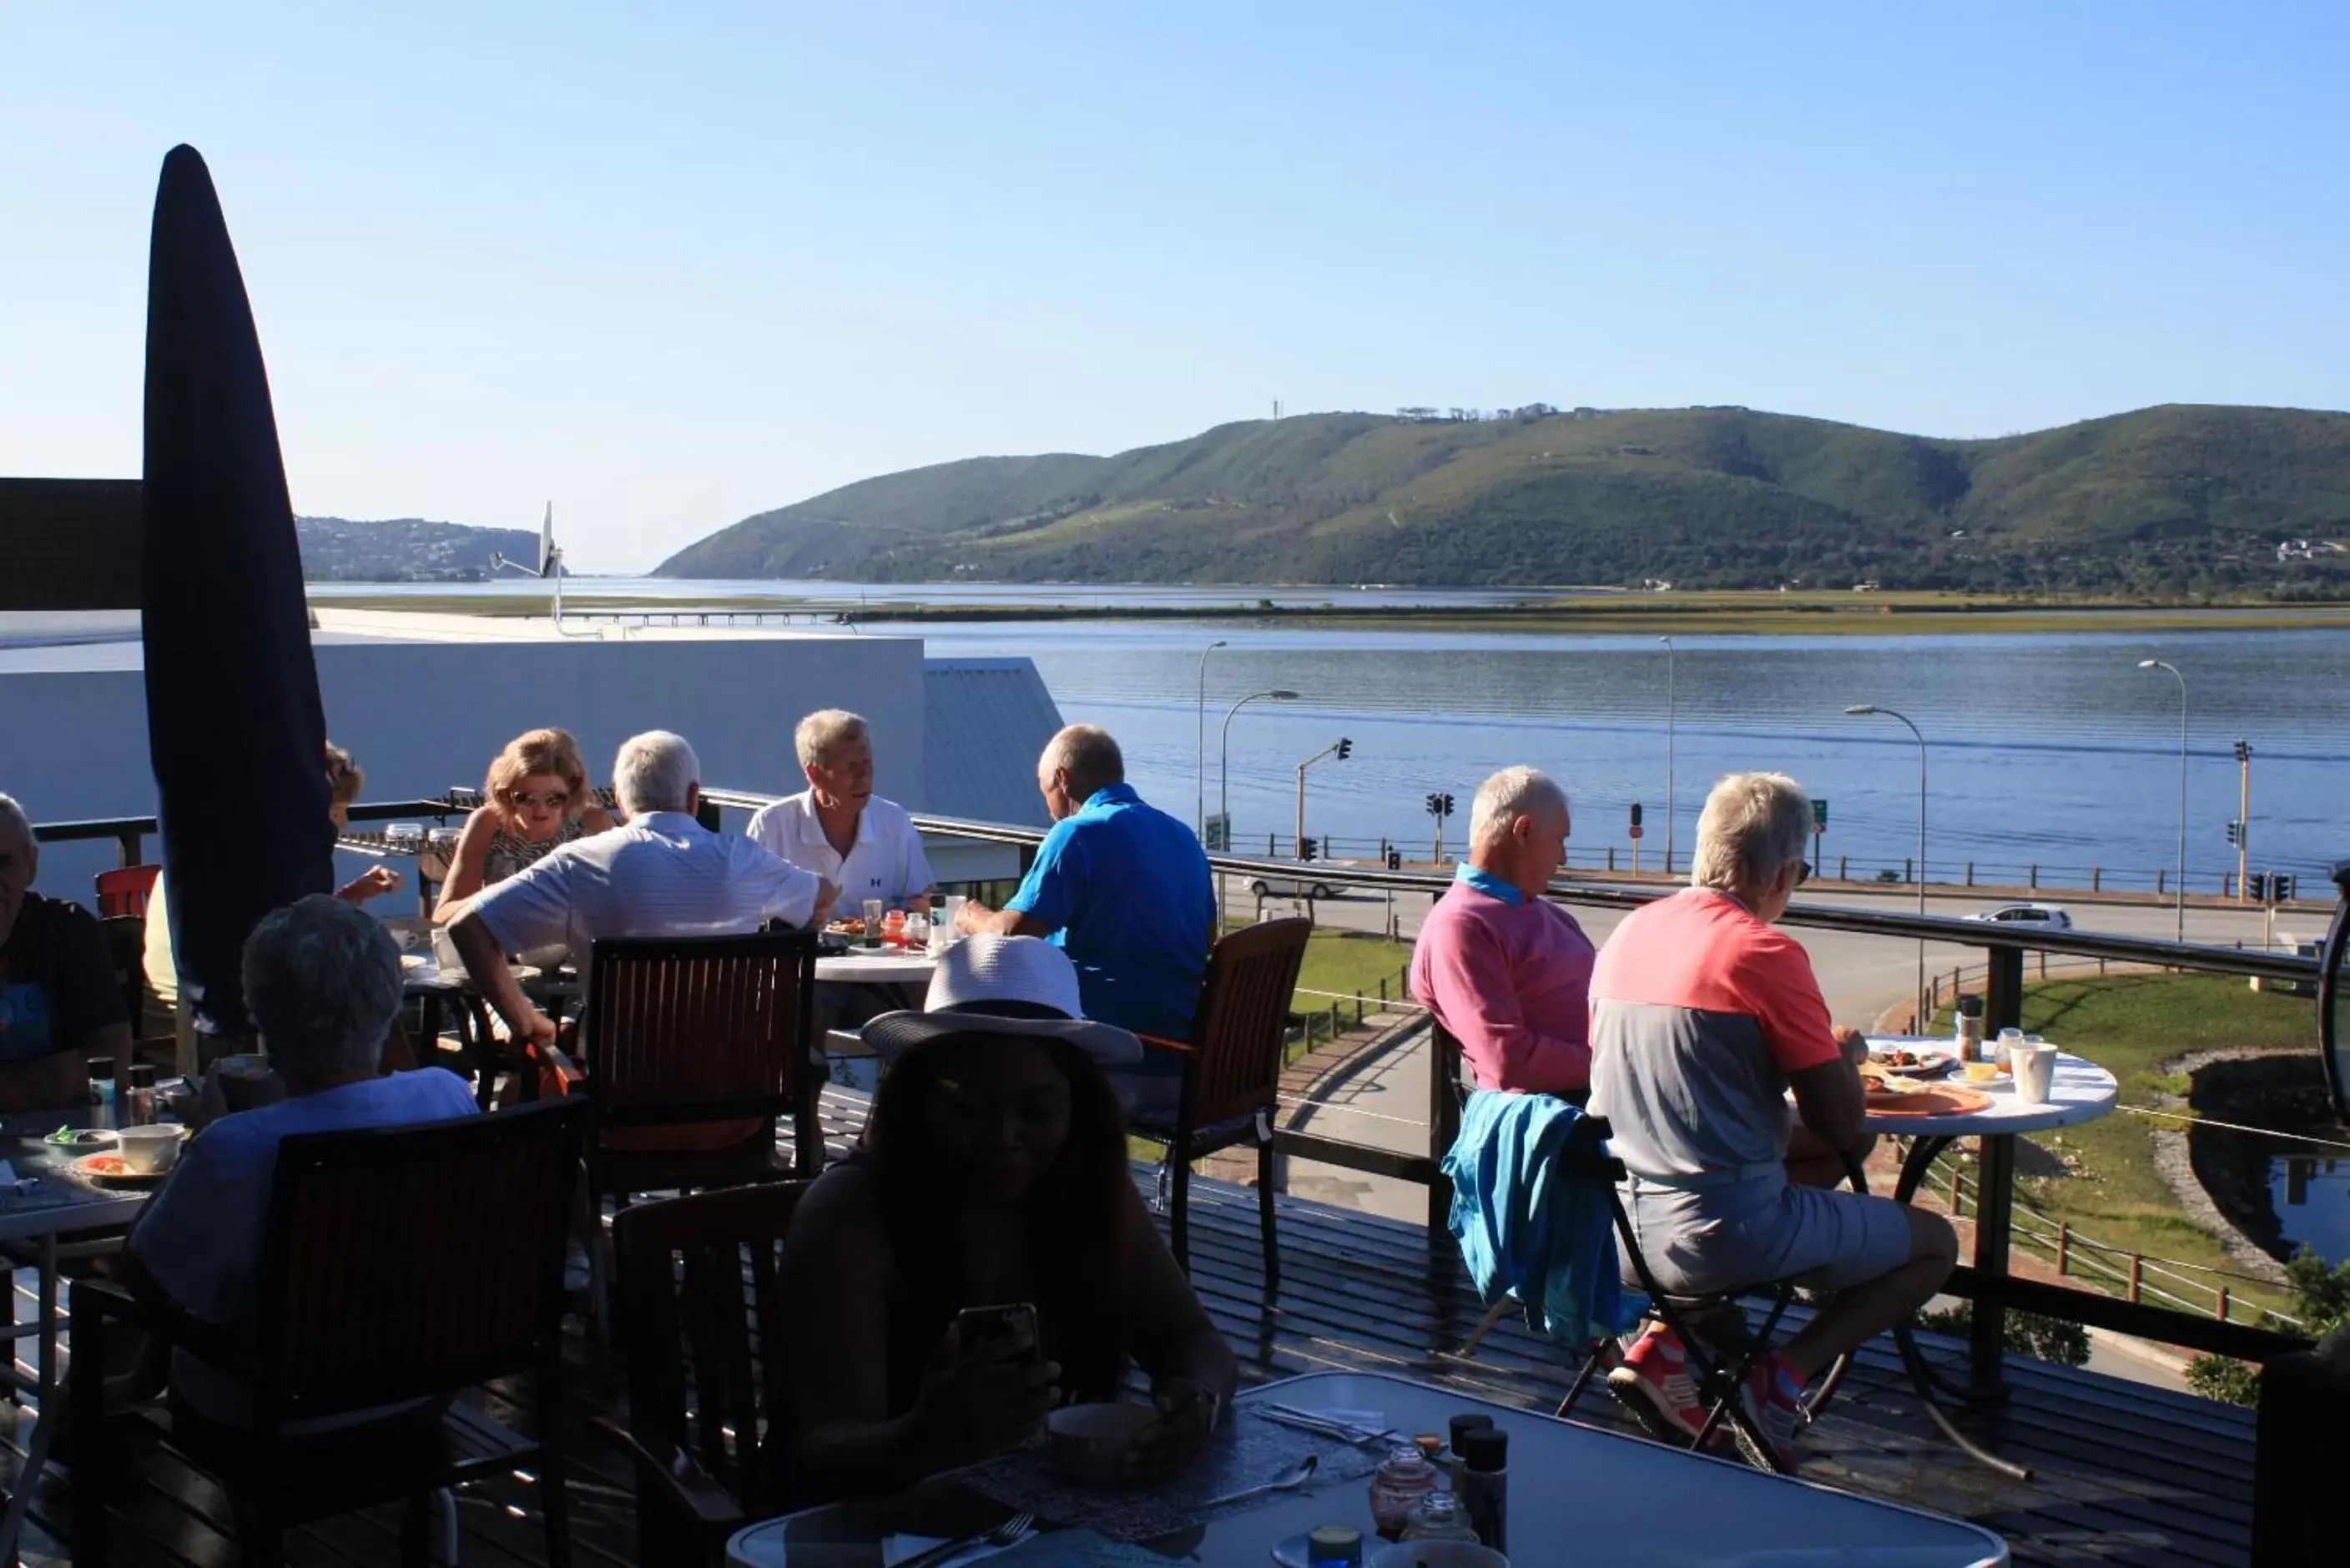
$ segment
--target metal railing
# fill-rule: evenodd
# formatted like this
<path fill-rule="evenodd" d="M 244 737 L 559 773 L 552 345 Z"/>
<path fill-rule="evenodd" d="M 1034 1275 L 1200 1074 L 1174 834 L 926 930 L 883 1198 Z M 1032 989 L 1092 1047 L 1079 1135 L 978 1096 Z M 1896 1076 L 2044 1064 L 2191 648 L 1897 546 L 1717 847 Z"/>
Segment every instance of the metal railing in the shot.
<path fill-rule="evenodd" d="M 1975 1264 L 1956 1272 L 1947 1290 L 1976 1302 L 1970 1330 L 1977 1366 L 1999 1360 L 2005 1310 L 2021 1310 L 2207 1352 L 2258 1361 L 2307 1347 L 2303 1338 L 2154 1304 L 2121 1299 L 2008 1275 L 2004 1265 L 2015 1235 L 2011 1140 L 1985 1138 L 1978 1167 Z M 2314 958 L 2085 931 L 2029 931 L 1953 918 L 1797 903 L 1782 917 L 1784 925 L 1913 941 L 1922 940 L 1983 949 L 1987 1029 L 2020 1024 L 2027 954 L 2266 979 L 2313 987 L 2322 971 Z M 1439 1048 L 1430 1064 L 1426 1148 L 1407 1153 L 1287 1128 L 1277 1129 L 1276 1143 L 1289 1156 L 1419 1183 L 1429 1189 L 1428 1224 L 1443 1231 L 1451 1199 L 1440 1164 L 1457 1132 L 1460 1098 L 1458 1051 Z M 142 838 L 158 831 L 152 817 L 36 825 L 36 837 L 44 842 L 115 838 L 128 865 L 139 863 Z M 1594 883 L 1567 877 L 1554 883 L 1549 897 L 1566 904 L 1629 910 L 1677 892 L 1667 885 Z M 1041 828 L 918 814 L 912 819 L 921 831 L 1032 849 L 1045 837 Z M 1439 896 L 1452 879 L 1441 873 L 1348 866 L 1344 880 L 1353 889 Z M 453 797 L 354 805 L 349 815 L 362 821 L 460 815 L 471 803 Z M 1298 881 L 1299 862 L 1218 854 L 1208 857 L 1211 870 L 1246 879 Z M 706 807 L 752 810 L 780 797 L 762 793 L 705 787 Z"/>

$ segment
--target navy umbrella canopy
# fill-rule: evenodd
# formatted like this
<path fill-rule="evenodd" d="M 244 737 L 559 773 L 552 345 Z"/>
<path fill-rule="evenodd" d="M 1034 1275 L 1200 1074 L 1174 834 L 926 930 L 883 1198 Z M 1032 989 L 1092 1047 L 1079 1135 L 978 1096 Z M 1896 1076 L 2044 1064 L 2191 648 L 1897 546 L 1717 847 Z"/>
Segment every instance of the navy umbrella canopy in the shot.
<path fill-rule="evenodd" d="M 304 895 L 330 889 L 332 848 L 323 713 L 313 663 L 300 559 L 263 358 L 240 271 L 205 162 L 184 144 L 164 159 L 151 230 L 145 421 L 142 608 L 146 699 L 175 961 L 183 991 L 206 1032 L 248 1032 L 238 974 L 242 946 L 261 916 Z"/>

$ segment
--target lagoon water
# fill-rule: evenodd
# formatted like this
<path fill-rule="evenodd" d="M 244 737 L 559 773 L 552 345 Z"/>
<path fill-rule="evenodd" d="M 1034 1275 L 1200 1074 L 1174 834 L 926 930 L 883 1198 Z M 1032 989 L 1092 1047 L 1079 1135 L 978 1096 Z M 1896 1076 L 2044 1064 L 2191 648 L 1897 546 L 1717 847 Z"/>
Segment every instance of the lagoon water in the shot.
<path fill-rule="evenodd" d="M 2234 740 L 2252 744 L 2253 866 L 2293 871 L 2316 897 L 2325 867 L 2350 855 L 2350 630 L 1928 636 L 1924 637 L 1675 636 L 1677 841 L 1685 857 L 1706 784 L 1732 767 L 1784 769 L 1831 806 L 1823 855 L 1861 875 L 1904 866 L 1916 848 L 1918 752 L 1893 720 L 1845 718 L 1845 707 L 1870 701 L 1908 713 L 1929 739 L 1929 862 L 1938 881 L 1974 861 L 1980 879 L 2084 881 L 2094 865 L 2125 886 L 2146 887 L 2176 859 L 2178 689 L 2168 673 L 2134 668 L 2145 657 L 2174 661 L 2189 681 L 2189 884 L 2210 888 L 2236 862 L 2225 831 L 2238 806 Z M 1222 638 L 1207 666 L 1206 808 L 1215 810 L 1222 712 L 1237 697 L 1279 686 L 1298 691 L 1299 703 L 1250 707 L 1232 724 L 1231 804 L 1239 843 L 1294 833 L 1297 763 L 1344 735 L 1355 742 L 1350 761 L 1317 763 L 1309 774 L 1307 833 L 1364 854 L 1385 836 L 1427 852 L 1433 825 L 1420 805 L 1432 790 L 1456 796 L 1447 841 L 1458 847 L 1476 782 L 1502 764 L 1529 762 L 1559 777 L 1575 799 L 1575 863 L 1589 866 L 1611 846 L 1629 863 L 1628 805 L 1644 805 L 1650 867 L 1666 840 L 1667 658 L 1656 638 L 1394 629 L 1221 620 L 927 624 L 918 628 L 935 655 L 1032 655 L 1067 718 L 1103 723 L 1122 740 L 1136 783 L 1156 802 L 1189 820 L 1198 801 L 1197 694 L 1201 649 Z M 1492 605 L 1518 596 L 1477 590 L 727 582 L 578 578 L 574 591 L 657 594 L 681 601 L 754 597 L 959 604 L 1051 601 L 1110 607 L 1253 604 Z M 314 594 L 513 595 L 513 584 L 317 585 Z"/>

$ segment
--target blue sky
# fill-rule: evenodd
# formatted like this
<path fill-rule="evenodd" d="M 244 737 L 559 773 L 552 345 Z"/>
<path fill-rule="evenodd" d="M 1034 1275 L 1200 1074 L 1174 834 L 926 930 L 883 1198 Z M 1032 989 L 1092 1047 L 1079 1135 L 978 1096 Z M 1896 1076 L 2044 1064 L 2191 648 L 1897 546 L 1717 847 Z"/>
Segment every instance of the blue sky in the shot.
<path fill-rule="evenodd" d="M 980 453 L 1128 448 L 1269 412 L 1401 405 L 1740 403 L 1941 435 L 1992 436 L 2168 400 L 2350 405 L 2350 194 L 2339 125 L 2350 6 L 2161 4 L 1307 5 L 543 6 L 6 6 L 0 26 L 0 472 L 137 472 L 146 231 L 161 153 L 186 140 L 211 161 L 255 299 L 298 510 L 529 526 L 548 497 L 580 568 L 631 571 L 742 515 L 879 472 Z"/>

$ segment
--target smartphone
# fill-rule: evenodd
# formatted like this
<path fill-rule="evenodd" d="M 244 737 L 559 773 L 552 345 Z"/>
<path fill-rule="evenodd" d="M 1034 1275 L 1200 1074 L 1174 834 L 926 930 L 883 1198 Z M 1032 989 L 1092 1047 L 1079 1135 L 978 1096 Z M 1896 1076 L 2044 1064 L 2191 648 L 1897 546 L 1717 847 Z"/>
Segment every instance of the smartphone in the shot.
<path fill-rule="evenodd" d="M 1030 1303 L 1007 1303 L 963 1309 L 956 1318 L 959 1337 L 966 1345 L 1024 1335 L 1028 1347 L 1019 1358 L 1023 1364 L 1033 1364 L 1041 1359 L 1035 1307 Z"/>

